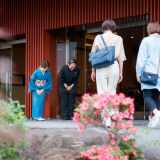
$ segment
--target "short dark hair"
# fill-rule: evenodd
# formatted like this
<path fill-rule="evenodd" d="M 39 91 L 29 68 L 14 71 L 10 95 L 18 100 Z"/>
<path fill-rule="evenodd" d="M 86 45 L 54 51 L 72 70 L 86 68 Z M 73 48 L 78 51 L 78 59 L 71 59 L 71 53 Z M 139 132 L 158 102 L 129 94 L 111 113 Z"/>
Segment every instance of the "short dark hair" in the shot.
<path fill-rule="evenodd" d="M 109 19 L 105 20 L 102 24 L 102 31 L 104 32 L 106 30 L 111 30 L 113 33 L 116 29 L 116 24 L 113 20 Z"/>
<path fill-rule="evenodd" d="M 148 34 L 160 33 L 160 26 L 158 22 L 156 21 L 154 22 L 150 22 L 147 26 L 147 30 Z"/>
<path fill-rule="evenodd" d="M 77 61 L 74 59 L 70 59 L 68 62 L 69 65 L 73 63 L 75 63 L 77 66 Z"/>
<path fill-rule="evenodd" d="M 41 67 L 43 68 L 47 68 L 48 66 L 48 69 L 50 65 L 48 61 L 44 60 L 42 61 L 41 62 Z"/>

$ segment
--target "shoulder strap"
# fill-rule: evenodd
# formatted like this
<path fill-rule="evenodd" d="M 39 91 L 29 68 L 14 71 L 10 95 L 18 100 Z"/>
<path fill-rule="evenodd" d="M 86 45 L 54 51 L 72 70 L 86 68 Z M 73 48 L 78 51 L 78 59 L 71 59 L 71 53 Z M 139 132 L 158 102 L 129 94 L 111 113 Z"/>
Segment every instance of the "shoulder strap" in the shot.
<path fill-rule="evenodd" d="M 106 47 L 107 47 L 103 37 L 102 34 L 100 35 L 103 42 L 105 46 Z"/>

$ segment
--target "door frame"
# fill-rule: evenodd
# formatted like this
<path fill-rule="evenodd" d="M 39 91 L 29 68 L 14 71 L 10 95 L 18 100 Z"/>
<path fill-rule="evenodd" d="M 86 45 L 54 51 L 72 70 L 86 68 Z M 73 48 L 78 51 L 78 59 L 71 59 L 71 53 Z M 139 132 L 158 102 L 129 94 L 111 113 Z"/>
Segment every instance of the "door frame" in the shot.
<path fill-rule="evenodd" d="M 6 49 L 11 49 L 11 73 L 7 76 L 9 76 L 8 79 L 10 79 L 8 83 L 6 78 L 6 93 L 8 89 L 9 87 L 10 89 L 10 94 L 9 95 L 11 96 L 8 97 L 7 93 L 6 96 L 6 100 L 7 102 L 8 98 L 11 98 L 12 100 L 12 67 L 13 53 L 13 45 L 20 44 L 21 44 L 25 43 L 26 45 L 26 39 L 22 39 L 18 40 L 11 41 L 5 42 L 1 42 L 0 45 L 0 51 Z"/>

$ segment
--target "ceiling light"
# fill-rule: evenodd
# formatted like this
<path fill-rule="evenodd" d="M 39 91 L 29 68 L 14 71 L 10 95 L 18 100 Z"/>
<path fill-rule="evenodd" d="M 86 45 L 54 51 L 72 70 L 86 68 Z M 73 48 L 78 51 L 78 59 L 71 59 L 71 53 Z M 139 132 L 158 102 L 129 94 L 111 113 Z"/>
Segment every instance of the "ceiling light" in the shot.
<path fill-rule="evenodd" d="M 86 43 L 86 46 L 91 47 L 92 47 L 92 44 L 90 44 Z"/>
<path fill-rule="evenodd" d="M 129 37 L 132 39 L 135 37 L 133 36 Z"/>

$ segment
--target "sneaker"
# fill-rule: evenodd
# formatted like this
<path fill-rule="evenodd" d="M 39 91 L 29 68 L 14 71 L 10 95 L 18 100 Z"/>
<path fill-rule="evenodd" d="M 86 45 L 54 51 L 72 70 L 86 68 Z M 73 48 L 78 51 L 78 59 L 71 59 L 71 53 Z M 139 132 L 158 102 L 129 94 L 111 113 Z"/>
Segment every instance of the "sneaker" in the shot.
<path fill-rule="evenodd" d="M 158 111 L 156 115 L 155 116 L 156 120 L 157 118 L 157 122 L 155 128 L 159 127 L 160 125 L 160 111 Z"/>
<path fill-rule="evenodd" d="M 156 128 L 160 126 L 160 112 L 158 112 L 150 121 L 148 125 L 148 127 L 152 128 Z"/>
<path fill-rule="evenodd" d="M 37 118 L 37 121 L 45 121 L 45 119 L 43 118 Z"/>

